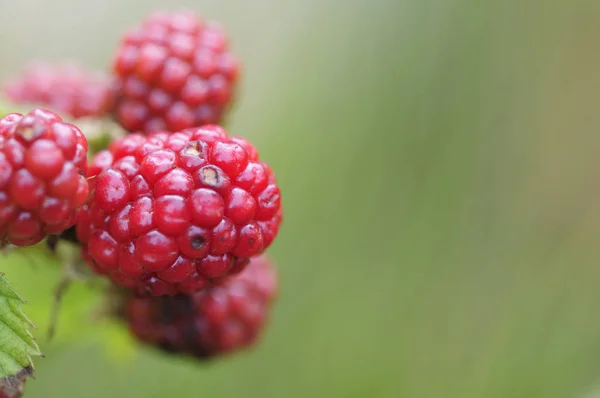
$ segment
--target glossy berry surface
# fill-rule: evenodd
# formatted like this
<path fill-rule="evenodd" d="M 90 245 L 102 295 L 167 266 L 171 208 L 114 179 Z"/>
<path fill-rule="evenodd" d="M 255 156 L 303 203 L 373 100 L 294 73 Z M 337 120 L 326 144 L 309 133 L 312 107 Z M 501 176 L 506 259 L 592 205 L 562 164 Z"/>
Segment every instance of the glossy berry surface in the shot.
<path fill-rule="evenodd" d="M 74 224 L 76 210 L 84 204 L 88 195 L 88 183 L 85 176 L 87 164 L 87 141 L 79 129 L 73 125 L 65 122 L 55 113 L 42 109 L 35 109 L 25 116 L 18 114 L 9 114 L 0 119 L 0 242 L 23 246 L 34 244 L 50 234 L 58 234 Z"/>
<path fill-rule="evenodd" d="M 225 130 L 215 124 L 176 133 L 132 134 L 113 142 L 107 150 L 96 154 L 89 168 L 89 175 L 94 186 L 89 205 L 80 215 L 77 227 L 78 238 L 84 245 L 84 255 L 96 272 L 107 275 L 118 285 L 135 289 L 138 294 L 165 295 L 194 292 L 207 287 L 210 283 L 242 270 L 250 257 L 257 255 L 269 246 L 277 234 L 282 218 L 281 195 L 273 174 L 267 165 L 259 161 L 255 148 L 243 138 L 229 138 Z"/>
<path fill-rule="evenodd" d="M 227 279 L 224 283 L 193 294 L 162 297 L 130 298 L 126 303 L 124 312 L 125 318 L 133 335 L 142 342 L 169 352 L 201 358 L 206 358 L 236 351 L 249 346 L 256 341 L 264 327 L 268 317 L 269 308 L 277 293 L 277 277 L 273 267 L 265 256 L 251 258 L 250 264 L 243 272 Z"/>
<path fill-rule="evenodd" d="M 88 70 L 79 65 L 72 63 L 54 64 L 46 63 L 30 64 L 21 74 L 7 81 L 3 87 L 3 94 L 11 101 L 18 104 L 37 104 L 73 118 L 90 117 L 100 117 L 109 113 L 111 109 L 113 96 L 109 77 L 99 72 Z"/>
<path fill-rule="evenodd" d="M 227 37 L 217 24 L 203 21 L 192 12 L 165 13 L 160 11 L 150 16 L 123 37 L 113 63 L 113 72 L 117 80 L 117 102 L 115 110 L 115 117 L 125 129 L 132 132 L 175 131 L 207 124 L 219 123 L 233 96 L 234 87 L 238 79 L 239 71 L 238 61 L 229 50 Z"/>

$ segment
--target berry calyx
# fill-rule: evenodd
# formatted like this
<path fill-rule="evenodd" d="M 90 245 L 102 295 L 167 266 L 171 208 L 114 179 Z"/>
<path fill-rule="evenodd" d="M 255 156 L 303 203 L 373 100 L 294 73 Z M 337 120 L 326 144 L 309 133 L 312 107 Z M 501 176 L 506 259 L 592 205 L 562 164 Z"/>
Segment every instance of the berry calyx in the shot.
<path fill-rule="evenodd" d="M 25 115 L 14 113 L 0 118 L 0 242 L 23 246 L 35 244 L 50 234 L 57 234 L 74 225 L 76 212 L 86 201 L 88 194 L 88 183 L 85 177 L 87 165 L 87 142 L 84 136 L 76 126 L 65 122 L 56 114 L 48 110 L 37 108 Z"/>

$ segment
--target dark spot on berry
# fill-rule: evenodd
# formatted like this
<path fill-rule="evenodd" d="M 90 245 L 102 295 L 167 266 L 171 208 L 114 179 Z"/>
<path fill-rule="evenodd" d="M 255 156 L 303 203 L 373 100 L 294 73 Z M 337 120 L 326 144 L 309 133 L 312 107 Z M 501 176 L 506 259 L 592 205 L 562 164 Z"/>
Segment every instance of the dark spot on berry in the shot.
<path fill-rule="evenodd" d="M 27 140 L 33 140 L 35 137 L 36 139 L 36 133 L 33 127 L 28 127 L 21 130 L 21 135 Z"/>
<path fill-rule="evenodd" d="M 190 244 L 193 249 L 197 250 L 201 249 L 204 245 L 205 243 L 205 239 L 201 236 L 196 236 L 191 239 Z"/>
<path fill-rule="evenodd" d="M 274 193 L 268 197 L 264 202 L 265 204 L 269 204 L 269 205 L 273 203 L 277 195 L 278 194 Z"/>
<path fill-rule="evenodd" d="M 256 244 L 256 239 L 254 238 L 249 238 L 248 241 L 247 240 L 249 246 L 254 246 L 255 242 Z"/>
<path fill-rule="evenodd" d="M 209 167 L 205 167 L 202 171 L 202 180 L 204 184 L 215 187 L 219 185 L 219 173 L 213 168 Z"/>
<path fill-rule="evenodd" d="M 203 149 L 201 143 L 198 141 L 192 141 L 188 143 L 182 151 L 182 154 L 192 156 L 202 156 L 203 154 Z"/>

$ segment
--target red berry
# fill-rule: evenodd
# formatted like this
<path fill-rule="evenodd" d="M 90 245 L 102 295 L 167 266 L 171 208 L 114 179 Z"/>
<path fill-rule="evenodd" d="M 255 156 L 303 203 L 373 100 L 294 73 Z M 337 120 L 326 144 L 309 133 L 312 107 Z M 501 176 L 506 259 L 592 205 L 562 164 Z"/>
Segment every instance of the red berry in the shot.
<path fill-rule="evenodd" d="M 129 182 L 126 175 L 117 170 L 110 168 L 99 174 L 96 178 L 95 184 L 96 194 L 96 200 L 95 204 L 104 211 L 111 212 L 120 208 L 128 202 L 129 198 Z"/>
<path fill-rule="evenodd" d="M 224 214 L 224 201 L 221 195 L 215 191 L 207 188 L 201 188 L 192 192 L 188 200 L 190 210 L 192 219 L 195 224 L 204 227 L 213 227 L 220 223 Z"/>
<path fill-rule="evenodd" d="M 9 114 L 0 119 L 0 242 L 23 246 L 37 243 L 47 235 L 60 233 L 74 224 L 76 210 L 82 206 L 88 195 L 88 183 L 85 177 L 86 165 L 87 141 L 79 129 L 73 125 L 63 122 L 59 116 L 49 111 L 41 109 L 35 109 L 25 116 L 18 114 Z"/>
<path fill-rule="evenodd" d="M 172 13 L 160 12 L 147 17 L 139 27 L 125 34 L 113 62 L 113 72 L 117 80 L 115 116 L 124 128 L 132 132 L 175 131 L 220 121 L 233 96 L 233 92 L 239 76 L 239 63 L 229 51 L 224 32 L 213 24 L 206 25 L 195 13 L 186 12 Z"/>
<path fill-rule="evenodd" d="M 112 142 L 109 150 L 96 154 L 89 168 L 93 188 L 89 204 L 79 217 L 78 234 L 94 270 L 110 277 L 116 284 L 135 287 L 138 294 L 160 295 L 193 292 L 229 274 L 231 270 L 241 271 L 247 259 L 263 252 L 276 236 L 281 220 L 281 203 L 277 184 L 268 182 L 272 173 L 266 164 L 251 159 L 247 152 L 257 153 L 247 141 L 243 146 L 229 139 L 225 130 L 218 126 L 206 126 L 171 134 L 157 133 L 146 135 L 132 134 Z"/>
<path fill-rule="evenodd" d="M 2 91 L 10 101 L 21 104 L 35 104 L 42 105 L 58 112 L 64 113 L 73 118 L 88 117 L 98 117 L 106 115 L 112 107 L 113 92 L 109 78 L 101 73 L 87 70 L 81 66 L 73 63 L 54 64 L 44 63 L 28 65 L 20 75 L 8 81 L 4 86 Z"/>
<path fill-rule="evenodd" d="M 223 283 L 193 294 L 168 297 L 128 297 L 124 305 L 124 316 L 132 333 L 142 342 L 169 352 L 201 358 L 207 358 L 237 351 L 252 345 L 257 340 L 265 326 L 271 305 L 277 293 L 277 278 L 273 267 L 265 256 L 254 257 L 243 272 L 228 279 Z M 175 280 L 180 280 L 189 270 L 189 265 L 182 261 L 175 264 L 180 268 L 172 270 L 169 276 Z M 212 262 L 217 274 L 219 267 L 219 261 L 216 257 Z"/>

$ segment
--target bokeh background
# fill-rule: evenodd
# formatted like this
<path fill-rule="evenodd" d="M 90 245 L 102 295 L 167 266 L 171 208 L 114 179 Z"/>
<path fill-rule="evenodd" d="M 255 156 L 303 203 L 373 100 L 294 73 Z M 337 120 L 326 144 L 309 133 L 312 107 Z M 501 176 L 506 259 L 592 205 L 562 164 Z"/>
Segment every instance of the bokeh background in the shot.
<path fill-rule="evenodd" d="M 106 69 L 120 33 L 152 10 L 190 8 L 227 26 L 233 45 L 245 63 L 243 85 L 228 124 L 230 132 L 250 137 L 276 172 L 284 194 L 285 224 L 270 252 L 279 264 L 283 291 L 262 344 L 252 351 L 206 364 L 169 357 L 135 345 L 118 325 L 98 318 L 98 290 L 79 283 L 65 297 L 56 339 L 49 343 L 45 337 L 53 286 L 59 277 L 58 264 L 33 250 L 1 261 L 0 268 L 31 303 L 26 309 L 39 327 L 37 335 L 46 358 L 37 360 L 36 380 L 28 382 L 26 397 L 314 397 L 485 397 L 600 397 L 600 2 L 580 0 L 348 0 L 160 1 L 0 0 L 0 78 L 16 73 L 28 60 L 75 58 L 90 66 Z"/>

